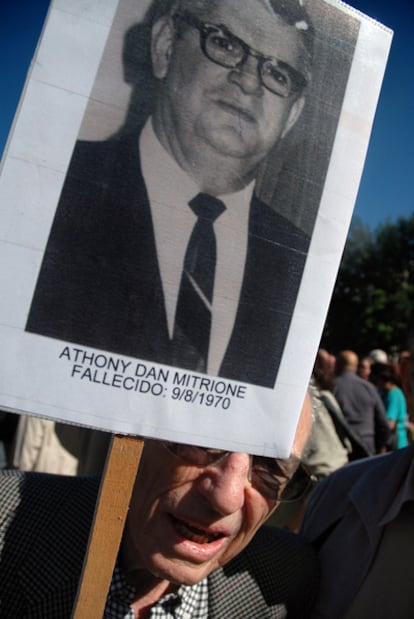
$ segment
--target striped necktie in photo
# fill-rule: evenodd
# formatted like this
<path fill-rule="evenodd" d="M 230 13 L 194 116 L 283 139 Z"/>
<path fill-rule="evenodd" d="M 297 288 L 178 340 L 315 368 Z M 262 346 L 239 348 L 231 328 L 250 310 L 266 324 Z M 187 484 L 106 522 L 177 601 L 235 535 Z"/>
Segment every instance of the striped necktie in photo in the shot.
<path fill-rule="evenodd" d="M 210 339 L 212 305 L 216 260 L 216 241 L 213 223 L 222 214 L 226 207 L 221 201 L 214 197 L 204 193 L 199 193 L 189 202 L 189 206 L 197 217 L 186 251 L 176 310 L 173 338 L 171 344 L 171 363 L 176 366 L 203 372 L 207 371 L 207 364 Z"/>

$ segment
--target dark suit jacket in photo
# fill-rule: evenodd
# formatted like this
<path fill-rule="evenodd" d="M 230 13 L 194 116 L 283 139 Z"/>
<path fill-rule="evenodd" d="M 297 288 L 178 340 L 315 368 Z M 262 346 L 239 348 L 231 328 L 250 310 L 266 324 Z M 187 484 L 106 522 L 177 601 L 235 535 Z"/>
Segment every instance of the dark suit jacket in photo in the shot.
<path fill-rule="evenodd" d="M 0 474 L 0 616 L 5 619 L 70 619 L 94 511 L 100 479 L 93 477 L 72 477 L 2 470 Z M 240 619 L 306 619 L 318 585 L 318 569 L 314 551 L 297 536 L 280 530 L 263 527 L 245 550 L 226 566 L 215 571 L 208 578 L 209 604 L 209 619 L 235 618 Z"/>
<path fill-rule="evenodd" d="M 148 197 L 140 166 L 137 135 L 126 138 L 101 142 L 79 142 L 76 147 L 54 220 L 37 283 L 26 327 L 26 331 L 149 361 L 170 364 L 170 346 L 164 301 Z M 302 274 L 310 238 L 254 196 L 250 210 L 249 233 L 245 273 L 234 327 L 219 373 L 222 377 L 269 387 L 274 385 Z"/>

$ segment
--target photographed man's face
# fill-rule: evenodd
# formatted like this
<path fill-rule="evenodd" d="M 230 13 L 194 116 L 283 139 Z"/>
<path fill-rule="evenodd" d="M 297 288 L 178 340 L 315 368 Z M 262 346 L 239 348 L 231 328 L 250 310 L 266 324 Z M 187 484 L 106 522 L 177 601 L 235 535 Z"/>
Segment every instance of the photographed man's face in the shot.
<path fill-rule="evenodd" d="M 158 442 L 148 443 L 140 468 L 139 481 L 130 507 L 136 516 L 132 533 L 137 569 L 144 570 L 176 583 L 192 584 L 199 581 L 212 571 L 232 558 L 247 544 L 253 533 L 268 516 L 274 505 L 248 483 L 249 456 L 245 454 L 232 454 L 216 467 L 201 469 L 177 462 L 177 458 Z"/>
<path fill-rule="evenodd" d="M 148 579 L 148 574 L 179 584 L 194 584 L 239 554 L 277 505 L 275 501 L 266 498 L 249 479 L 251 457 L 243 453 L 231 453 L 216 464 L 203 467 L 187 465 L 158 441 L 147 441 L 145 447 L 132 499 L 122 547 L 123 566 L 126 574 L 141 574 L 141 580 Z M 309 434 L 311 421 L 310 402 L 306 399 L 294 443 L 293 453 L 301 454 Z"/>
<path fill-rule="evenodd" d="M 288 131 L 298 118 L 303 105 L 303 98 L 293 96 L 284 98 L 267 90 L 260 81 L 257 58 L 249 56 L 243 66 L 232 69 L 218 65 L 207 58 L 200 47 L 200 34 L 197 28 L 189 25 L 182 28 L 182 36 L 177 37 L 172 19 L 167 17 L 158 21 L 153 30 L 153 68 L 155 76 L 162 81 L 158 111 L 158 115 L 168 147 L 178 162 L 191 162 L 196 149 L 205 149 L 217 156 L 228 157 L 238 161 L 242 173 L 256 168 L 257 164 L 267 155 L 275 143 Z M 303 44 L 299 32 L 293 27 L 288 25 L 271 10 L 263 0 L 240 2 L 236 0 L 222 0 L 217 3 L 205 3 L 211 10 L 196 14 L 200 21 L 223 26 L 253 49 L 268 57 L 275 58 L 303 73 Z"/>

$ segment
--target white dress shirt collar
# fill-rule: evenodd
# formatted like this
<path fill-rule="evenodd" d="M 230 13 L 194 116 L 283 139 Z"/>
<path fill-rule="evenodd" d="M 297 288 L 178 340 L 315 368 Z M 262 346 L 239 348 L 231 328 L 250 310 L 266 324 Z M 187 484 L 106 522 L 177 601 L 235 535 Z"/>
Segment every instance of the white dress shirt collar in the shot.
<path fill-rule="evenodd" d="M 201 191 L 196 183 L 187 175 L 161 145 L 153 130 L 151 119 L 149 119 L 141 132 L 139 143 L 142 171 L 149 197 L 158 261 L 165 301 L 168 329 L 171 338 L 173 332 L 176 307 L 184 258 L 187 246 L 196 218 L 187 203 Z M 217 197 L 224 202 L 226 209 L 214 224 L 217 246 L 217 261 L 213 300 L 211 339 L 208 363 L 208 373 L 214 375 L 218 374 L 234 325 L 243 279 L 247 248 L 249 211 L 254 184 L 253 182 L 241 191 Z"/>

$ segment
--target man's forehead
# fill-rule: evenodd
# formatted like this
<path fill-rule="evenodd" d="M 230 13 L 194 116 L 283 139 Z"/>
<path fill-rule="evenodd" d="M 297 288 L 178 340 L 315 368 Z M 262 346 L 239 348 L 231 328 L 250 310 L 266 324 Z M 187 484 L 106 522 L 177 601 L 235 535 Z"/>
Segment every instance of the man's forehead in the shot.
<path fill-rule="evenodd" d="M 294 66 L 299 66 L 301 56 L 304 52 L 304 47 L 300 31 L 295 25 L 287 23 L 284 18 L 279 15 L 271 5 L 270 0 L 229 0 L 211 1 L 207 0 L 203 3 L 198 3 L 204 5 L 200 13 L 201 18 L 212 23 L 224 25 L 235 35 L 243 39 L 249 46 L 267 56 L 276 57 Z"/>

